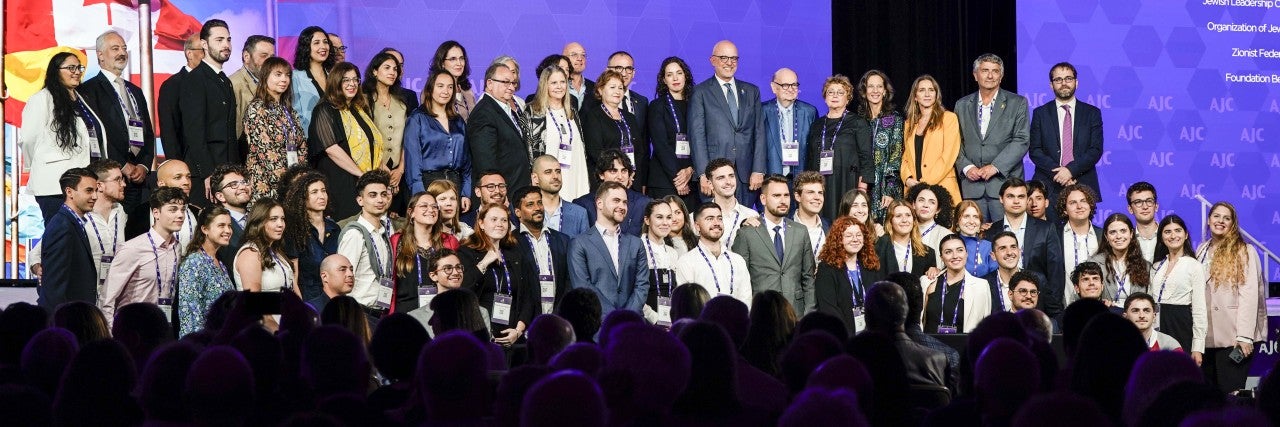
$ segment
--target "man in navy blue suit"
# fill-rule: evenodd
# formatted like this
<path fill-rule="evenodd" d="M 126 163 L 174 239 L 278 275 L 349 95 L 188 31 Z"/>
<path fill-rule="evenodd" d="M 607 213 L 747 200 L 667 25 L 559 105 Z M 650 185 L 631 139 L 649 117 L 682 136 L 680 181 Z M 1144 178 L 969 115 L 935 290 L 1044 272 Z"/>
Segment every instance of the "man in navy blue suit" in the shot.
<path fill-rule="evenodd" d="M 1027 213 L 1028 197 L 1028 185 L 1020 178 L 1010 177 L 1001 186 L 1000 193 L 1003 210 L 1003 216 L 989 227 L 984 237 L 993 243 L 993 251 L 997 251 L 1000 245 L 998 241 L 1001 234 L 1007 232 L 1013 234 L 1019 250 L 1019 268 L 1034 272 L 1046 279 L 1039 284 L 1042 295 L 1040 309 L 1052 318 L 1063 310 L 1063 297 L 1065 290 L 1065 277 L 1060 230 L 1047 222 L 1033 217 Z"/>
<path fill-rule="evenodd" d="M 542 193 L 537 187 L 527 186 L 515 191 L 513 209 L 520 223 L 516 232 L 528 265 L 536 265 L 540 294 L 540 314 L 552 314 L 560 298 L 570 289 L 567 259 L 570 237 L 546 226 Z"/>
<path fill-rule="evenodd" d="M 634 176 L 635 169 L 627 156 L 617 149 L 608 149 L 602 151 L 598 159 L 597 168 L 601 182 L 612 181 L 627 187 L 627 212 L 624 218 L 619 220 L 620 227 L 623 234 L 638 236 L 642 234 L 644 219 L 643 215 L 644 207 L 652 200 L 648 197 L 629 188 Z M 594 225 L 597 221 L 597 193 L 589 193 L 573 201 L 574 204 L 586 209 L 588 222 Z"/>
<path fill-rule="evenodd" d="M 1093 189 L 1096 194 L 1100 194 L 1096 167 L 1104 152 L 1102 115 L 1098 107 L 1076 100 L 1077 74 L 1075 67 L 1067 62 L 1061 62 L 1050 68 L 1050 83 L 1055 95 L 1054 100 L 1036 108 L 1033 112 L 1030 133 L 1030 156 L 1035 166 L 1034 179 L 1044 182 L 1047 187 L 1049 200 L 1056 200 L 1059 192 L 1066 186 L 1079 183 Z M 1049 216 L 1051 222 L 1057 222 L 1057 211 L 1050 209 Z"/>
<path fill-rule="evenodd" d="M 628 214 L 628 191 L 622 184 L 611 181 L 603 181 L 596 192 L 595 210 L 598 218 L 591 229 L 573 239 L 569 246 L 570 282 L 574 288 L 590 288 L 596 292 L 600 300 L 602 317 L 615 310 L 630 310 L 639 313 L 648 296 L 649 284 L 647 259 L 639 237 L 619 233 L 619 227 Z"/>
<path fill-rule="evenodd" d="M 703 171 L 712 159 L 727 158 L 740 167 L 736 175 L 740 181 L 736 196 L 739 203 L 754 207 L 758 200 L 758 190 L 762 184 L 766 170 L 766 154 L 763 113 L 759 90 L 755 85 L 738 80 L 734 76 L 738 67 L 738 50 L 732 42 L 724 40 L 716 44 L 709 59 L 716 75 L 697 85 L 689 103 L 689 134 L 695 171 Z M 703 181 L 699 186 L 703 195 L 710 196 L 712 192 L 711 183 Z"/>
<path fill-rule="evenodd" d="M 85 216 L 93 207 L 98 197 L 98 181 L 96 175 L 87 168 L 72 168 L 63 173 L 59 180 L 65 199 L 64 206 L 47 222 L 41 241 L 43 249 L 43 275 L 38 291 L 38 305 L 52 312 L 63 302 L 82 301 L 97 304 L 97 266 L 93 258 L 88 237 L 83 227 Z"/>
<path fill-rule="evenodd" d="M 798 99 L 799 86 L 797 74 L 788 68 L 782 68 L 774 73 L 770 86 L 776 98 L 763 103 L 763 115 L 767 152 L 767 174 L 777 174 L 793 178 L 801 171 L 806 170 L 803 153 L 806 153 L 806 143 L 810 126 L 816 119 L 817 111 L 813 105 Z"/>

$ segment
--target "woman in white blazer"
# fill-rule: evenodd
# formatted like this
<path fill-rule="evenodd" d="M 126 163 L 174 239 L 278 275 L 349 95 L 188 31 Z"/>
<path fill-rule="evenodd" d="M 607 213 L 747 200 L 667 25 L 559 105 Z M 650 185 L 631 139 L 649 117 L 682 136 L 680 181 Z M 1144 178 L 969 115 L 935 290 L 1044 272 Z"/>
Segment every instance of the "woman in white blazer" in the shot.
<path fill-rule="evenodd" d="M 969 274 L 966 269 L 967 253 L 963 239 L 957 234 L 949 234 L 939 241 L 939 253 L 946 270 L 931 281 L 926 275 L 920 279 L 924 293 L 925 308 L 922 314 L 922 324 L 926 333 L 940 333 L 944 334 L 969 333 L 991 312 L 991 299 L 988 281 Z"/>
<path fill-rule="evenodd" d="M 46 71 L 44 88 L 29 98 L 22 113 L 23 126 L 19 137 L 24 161 L 30 171 L 27 187 L 28 192 L 34 195 L 46 220 L 65 202 L 58 180 L 63 173 L 72 168 L 88 166 L 91 159 L 105 155 L 105 134 L 99 118 L 77 93 L 75 89 L 80 84 L 85 68 L 76 55 L 68 52 L 60 52 L 51 59 Z"/>

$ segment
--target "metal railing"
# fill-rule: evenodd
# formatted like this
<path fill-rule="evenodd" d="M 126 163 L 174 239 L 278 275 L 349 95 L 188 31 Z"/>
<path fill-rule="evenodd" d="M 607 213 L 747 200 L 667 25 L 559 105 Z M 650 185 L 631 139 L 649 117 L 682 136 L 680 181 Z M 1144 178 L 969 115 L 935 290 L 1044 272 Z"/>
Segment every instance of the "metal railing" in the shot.
<path fill-rule="evenodd" d="M 1246 241 L 1250 243 L 1260 250 L 1263 255 L 1262 259 L 1264 275 L 1265 280 L 1269 283 L 1271 280 L 1271 264 L 1273 260 L 1280 265 L 1280 257 L 1270 250 L 1259 240 L 1253 236 L 1241 226 L 1239 231 Z M 1193 197 L 1200 202 L 1201 226 L 1201 241 L 1207 241 L 1209 209 L 1214 205 L 1201 195 L 1198 194 Z"/>

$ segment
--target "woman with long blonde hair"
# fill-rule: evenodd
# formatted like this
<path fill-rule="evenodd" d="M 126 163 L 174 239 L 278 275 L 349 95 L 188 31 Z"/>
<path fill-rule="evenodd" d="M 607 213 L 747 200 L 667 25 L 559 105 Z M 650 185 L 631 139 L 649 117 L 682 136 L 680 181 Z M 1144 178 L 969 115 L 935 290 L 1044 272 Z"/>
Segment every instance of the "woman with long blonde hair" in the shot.
<path fill-rule="evenodd" d="M 938 275 L 935 252 L 924 243 L 919 233 L 912 206 L 901 200 L 892 200 L 887 209 L 887 215 L 884 226 L 887 233 L 876 241 L 875 248 L 882 265 L 881 270 L 887 274 L 895 272 L 909 272 L 916 275 L 926 275 L 931 279 Z"/>
<path fill-rule="evenodd" d="M 1257 249 L 1243 241 L 1239 227 L 1236 208 L 1227 202 L 1219 202 L 1212 205 L 1207 224 L 1211 237 L 1197 249 L 1197 257 L 1204 266 L 1207 279 L 1206 302 L 1208 317 L 1208 327 L 1203 358 L 1201 366 L 1207 380 L 1226 393 L 1244 388 L 1249 366 L 1255 350 L 1255 342 L 1266 340 L 1266 313 L 1264 279 Z"/>
<path fill-rule="evenodd" d="M 906 189 L 922 182 L 944 187 L 954 200 L 961 200 L 955 165 L 961 146 L 960 130 L 956 114 L 947 110 L 941 103 L 942 93 L 937 81 L 931 75 L 922 75 L 914 81 L 906 103 L 906 120 L 903 134 L 910 139 L 905 145 L 899 172 Z"/>

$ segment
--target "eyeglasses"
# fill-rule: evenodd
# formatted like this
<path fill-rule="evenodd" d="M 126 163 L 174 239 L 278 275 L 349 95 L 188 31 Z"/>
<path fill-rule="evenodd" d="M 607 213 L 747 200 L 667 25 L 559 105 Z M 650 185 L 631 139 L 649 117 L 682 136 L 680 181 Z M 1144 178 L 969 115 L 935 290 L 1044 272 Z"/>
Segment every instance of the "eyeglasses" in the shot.
<path fill-rule="evenodd" d="M 441 266 L 436 269 L 437 272 L 441 272 L 445 274 L 451 274 L 459 272 L 462 272 L 463 268 L 460 264 L 453 264 L 451 265 L 445 265 Z"/>
<path fill-rule="evenodd" d="M 739 56 L 732 56 L 716 55 L 712 56 L 717 59 L 723 63 L 737 63 L 739 59 Z"/>
<path fill-rule="evenodd" d="M 345 78 L 340 81 L 342 85 L 353 84 L 357 85 L 361 82 L 359 78 Z"/>
<path fill-rule="evenodd" d="M 848 95 L 848 92 L 841 90 L 829 90 L 825 92 L 824 91 L 824 95 L 830 96 L 834 95 L 835 96 L 839 96 L 843 97 Z"/>
<path fill-rule="evenodd" d="M 800 87 L 800 83 L 779 83 L 775 81 L 772 83 L 785 90 L 796 90 Z"/>
<path fill-rule="evenodd" d="M 509 85 L 513 86 L 517 84 L 517 82 L 513 80 L 505 80 L 493 79 L 489 79 L 490 81 L 503 85 Z"/>
<path fill-rule="evenodd" d="M 1040 292 L 1036 289 L 1027 289 L 1018 289 L 1014 291 L 1014 293 L 1023 296 L 1038 296 Z"/>
<path fill-rule="evenodd" d="M 607 68 L 618 73 L 626 74 L 630 74 L 635 72 L 636 68 L 633 66 L 611 66 Z"/>
<path fill-rule="evenodd" d="M 345 46 L 333 46 L 332 49 L 342 53 L 344 53 L 347 51 L 347 47 Z"/>
<path fill-rule="evenodd" d="M 448 57 L 444 58 L 444 62 L 460 62 L 458 61 L 464 62 L 467 60 L 467 56 L 455 56 L 453 57 Z"/>
<path fill-rule="evenodd" d="M 59 67 L 60 69 L 65 70 L 72 73 L 83 73 L 86 69 L 86 67 L 81 65 L 74 66 L 67 66 Z"/>
<path fill-rule="evenodd" d="M 220 190 L 228 188 L 237 189 L 248 185 L 247 180 L 237 180 L 227 183 L 222 186 Z"/>
<path fill-rule="evenodd" d="M 573 52 L 568 55 L 568 57 L 573 58 L 581 58 L 586 59 L 588 55 L 584 52 L 578 53 L 580 52 Z"/>
<path fill-rule="evenodd" d="M 1063 77 L 1052 78 L 1051 81 L 1053 84 L 1070 83 L 1077 81 L 1075 76 L 1065 76 Z"/>
<path fill-rule="evenodd" d="M 1148 207 L 1153 206 L 1157 201 L 1153 198 L 1146 199 L 1131 200 L 1130 205 L 1138 207 Z"/>
<path fill-rule="evenodd" d="M 491 191 L 506 190 L 508 186 L 504 183 L 489 183 L 491 184 L 481 185 L 478 187 L 487 191 Z"/>

